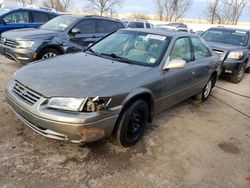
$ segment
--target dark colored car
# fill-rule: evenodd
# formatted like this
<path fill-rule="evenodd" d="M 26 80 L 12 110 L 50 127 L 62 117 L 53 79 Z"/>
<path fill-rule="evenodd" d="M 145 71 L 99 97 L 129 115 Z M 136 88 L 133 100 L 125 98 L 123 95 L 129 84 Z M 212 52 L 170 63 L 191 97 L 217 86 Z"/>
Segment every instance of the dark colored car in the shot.
<path fill-rule="evenodd" d="M 122 29 L 112 34 L 90 47 L 84 52 L 60 56 L 30 64 L 17 71 L 14 77 L 7 83 L 5 92 L 7 100 L 17 115 L 26 125 L 45 137 L 77 143 L 91 142 L 114 135 L 119 144 L 126 147 L 136 144 L 142 135 L 148 121 L 152 121 L 153 115 L 175 104 L 195 95 L 202 101 L 207 100 L 216 81 L 218 64 L 218 57 L 198 36 L 186 33 L 166 32 L 150 29 Z"/>
<path fill-rule="evenodd" d="M 241 29 L 231 28 L 217 27 L 215 28 L 211 28 L 202 34 L 202 36 L 212 48 L 220 57 L 222 64 L 222 74 L 226 74 L 229 75 L 230 81 L 234 83 L 239 83 L 242 79 L 244 75 L 245 71 L 249 73 L 250 60 L 249 55 L 250 57 L 250 31 Z"/>
<path fill-rule="evenodd" d="M 40 26 L 46 22 L 60 15 L 54 12 L 48 11 L 41 9 L 22 8 L 12 9 L 5 8 L 1 8 L 0 11 L 0 34 L 3 32 L 10 30 L 16 29 L 27 28 L 36 28 Z"/>
<path fill-rule="evenodd" d="M 50 58 L 62 54 L 77 52 L 85 49 L 88 45 L 97 41 L 109 34 L 124 27 L 121 21 L 115 19 L 105 18 L 106 17 L 90 16 L 62 15 L 64 16 L 59 16 L 51 20 L 37 29 L 30 29 L 14 30 L 3 33 L 0 42 L 0 53 L 20 63 L 25 64 L 37 60 L 41 59 Z"/>

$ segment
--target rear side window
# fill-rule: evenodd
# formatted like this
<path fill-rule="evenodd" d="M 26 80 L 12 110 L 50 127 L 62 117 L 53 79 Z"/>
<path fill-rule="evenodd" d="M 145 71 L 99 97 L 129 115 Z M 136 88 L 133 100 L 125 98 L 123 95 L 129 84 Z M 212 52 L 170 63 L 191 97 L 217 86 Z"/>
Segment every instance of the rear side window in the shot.
<path fill-rule="evenodd" d="M 144 28 L 144 23 L 140 22 L 130 22 L 128 25 L 128 27 L 135 28 Z"/>
<path fill-rule="evenodd" d="M 97 33 L 110 33 L 117 30 L 118 29 L 116 24 L 117 23 L 112 21 L 106 20 L 97 20 Z"/>
<path fill-rule="evenodd" d="M 148 23 L 146 23 L 146 28 L 151 28 L 151 25 Z"/>
<path fill-rule="evenodd" d="M 171 53 L 170 56 L 170 60 L 175 59 L 181 59 L 186 61 L 187 62 L 193 61 L 192 60 L 192 53 L 191 49 L 190 42 L 189 38 L 185 37 L 183 38 L 177 39 L 175 43 Z"/>
<path fill-rule="evenodd" d="M 91 19 L 87 20 L 83 20 L 79 22 L 75 25 L 75 27 L 80 29 L 81 30 L 81 34 L 91 34 L 95 33 L 95 20 Z"/>
<path fill-rule="evenodd" d="M 32 12 L 32 14 L 33 22 L 38 23 L 44 23 L 50 20 L 48 14 L 40 12 L 37 12 L 36 11 Z"/>
<path fill-rule="evenodd" d="M 211 54 L 207 46 L 203 43 L 201 39 L 197 37 L 191 37 L 191 39 L 194 49 L 194 55 L 196 60 L 208 57 L 212 56 L 211 55 Z"/>
<path fill-rule="evenodd" d="M 26 23 L 30 22 L 29 16 L 29 12 L 27 11 L 14 11 L 16 12 L 12 12 L 8 14 L 3 18 L 7 20 L 11 23 Z"/>

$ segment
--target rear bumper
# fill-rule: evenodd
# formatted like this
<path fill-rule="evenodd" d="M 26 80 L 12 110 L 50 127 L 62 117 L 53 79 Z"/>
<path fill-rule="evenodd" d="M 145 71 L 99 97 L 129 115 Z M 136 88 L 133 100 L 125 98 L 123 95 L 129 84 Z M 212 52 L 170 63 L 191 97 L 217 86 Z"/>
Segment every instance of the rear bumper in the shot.
<path fill-rule="evenodd" d="M 22 64 L 26 64 L 32 62 L 34 60 L 33 57 L 33 56 L 35 52 L 31 49 L 24 49 L 12 48 L 8 46 L 4 45 L 0 43 L 0 54 L 1 54 L 10 59 Z"/>
<path fill-rule="evenodd" d="M 45 101 L 39 101 L 33 106 L 27 107 L 27 104 L 16 96 L 14 92 L 12 92 L 12 86 L 11 82 L 8 82 L 5 89 L 6 97 L 7 101 L 20 120 L 29 127 L 36 132 L 48 138 L 59 140 L 68 141 L 73 143 L 92 142 L 111 135 L 117 119 L 119 114 L 106 114 L 105 118 L 101 113 L 79 113 L 75 114 L 64 112 L 60 112 L 52 113 L 56 110 L 42 110 L 45 108 L 39 106 Z"/>

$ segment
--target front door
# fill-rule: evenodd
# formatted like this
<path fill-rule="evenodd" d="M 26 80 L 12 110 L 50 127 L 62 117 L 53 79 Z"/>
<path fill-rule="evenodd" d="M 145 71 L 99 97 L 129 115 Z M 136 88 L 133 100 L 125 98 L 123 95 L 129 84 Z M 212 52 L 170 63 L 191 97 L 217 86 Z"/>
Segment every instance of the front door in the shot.
<path fill-rule="evenodd" d="M 194 83 L 195 67 L 195 63 L 193 60 L 193 56 L 190 39 L 187 37 L 183 37 L 178 39 L 177 39 L 174 45 L 170 55 L 168 61 L 170 61 L 174 59 L 181 59 L 186 61 L 186 65 L 184 68 L 176 69 L 163 70 L 163 76 L 164 80 L 163 84 L 164 84 L 162 92 L 161 108 L 162 110 L 179 102 L 193 95 L 193 93 L 192 88 Z"/>
<path fill-rule="evenodd" d="M 5 24 L 1 24 L 1 32 L 7 31 L 10 30 L 24 28 L 29 24 L 30 20 L 30 16 L 28 11 L 22 10 L 18 10 L 20 11 L 15 11 L 10 13 L 3 17 L 3 18 L 6 22 Z"/>
<path fill-rule="evenodd" d="M 76 28 L 80 29 L 80 33 L 78 34 L 72 35 L 74 34 L 69 33 L 69 37 L 70 41 L 72 44 L 71 51 L 78 51 L 82 50 L 87 47 L 90 43 L 94 43 L 97 39 L 96 35 L 95 34 L 95 19 L 84 19 L 77 23 L 77 24 L 71 29 Z"/>

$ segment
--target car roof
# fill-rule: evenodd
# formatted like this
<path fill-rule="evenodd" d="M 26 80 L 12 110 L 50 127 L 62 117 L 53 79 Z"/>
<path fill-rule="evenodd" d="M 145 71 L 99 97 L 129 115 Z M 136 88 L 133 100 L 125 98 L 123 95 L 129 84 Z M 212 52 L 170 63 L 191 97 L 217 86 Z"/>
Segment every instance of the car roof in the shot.
<path fill-rule="evenodd" d="M 150 28 L 144 29 L 138 28 L 140 29 L 130 28 L 125 28 L 127 29 L 122 29 L 120 30 L 129 31 L 142 32 L 147 33 L 166 36 L 172 37 L 177 36 L 177 37 L 192 36 L 196 36 L 196 37 L 198 36 L 190 33 L 184 32 L 169 31 L 164 29 L 154 29 Z"/>
<path fill-rule="evenodd" d="M 59 13 L 47 10 L 43 9 L 31 8 L 27 8 L 21 7 L 23 8 L 9 8 L 9 11 L 23 10 L 32 11 L 45 12 L 43 13 L 57 14 L 59 15 Z"/>
<path fill-rule="evenodd" d="M 242 31 L 249 32 L 250 30 L 248 29 L 237 28 L 225 27 L 213 27 L 208 29 L 209 30 L 213 30 L 211 29 L 216 30 L 226 31 L 224 30 L 229 31 L 233 31 L 237 30 L 238 31 Z"/>
<path fill-rule="evenodd" d="M 121 22 L 121 20 L 107 17 L 100 16 L 90 15 L 76 15 L 70 14 L 67 14 L 63 15 L 60 16 L 69 16 L 70 17 L 79 19 L 88 18 L 100 19 L 114 21 Z"/>

